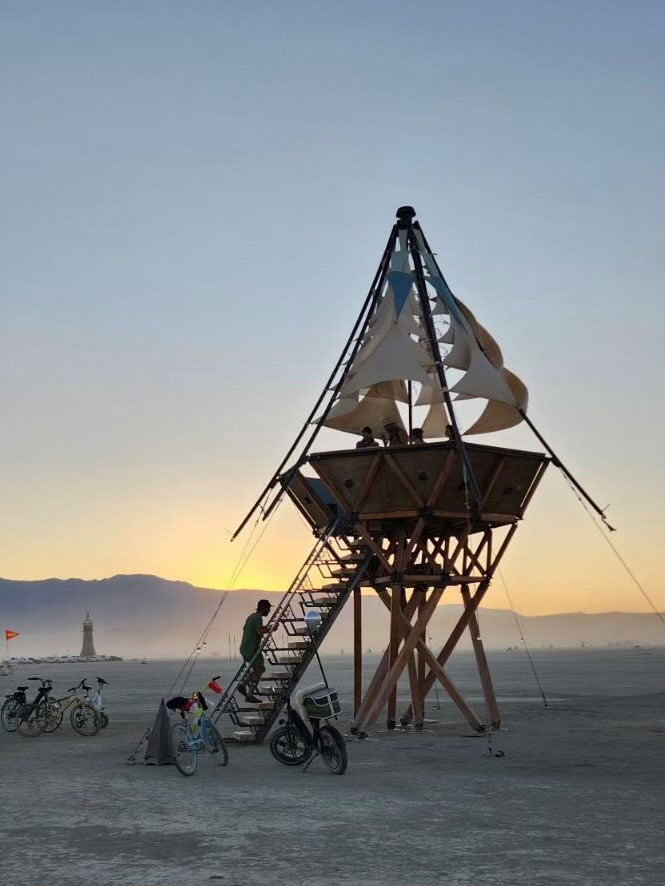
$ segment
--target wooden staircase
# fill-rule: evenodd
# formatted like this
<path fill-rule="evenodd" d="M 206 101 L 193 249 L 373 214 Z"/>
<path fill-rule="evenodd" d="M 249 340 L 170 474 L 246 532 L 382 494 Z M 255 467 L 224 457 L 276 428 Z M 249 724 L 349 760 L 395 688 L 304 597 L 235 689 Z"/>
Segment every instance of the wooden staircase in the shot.
<path fill-rule="evenodd" d="M 226 714 L 237 728 L 232 735 L 239 742 L 258 743 L 262 742 L 315 655 L 354 588 L 360 583 L 373 556 L 362 543 L 353 538 L 336 537 L 334 524 L 316 543 L 280 602 L 271 614 L 267 624 L 276 630 L 264 636 L 260 649 L 266 664 L 266 671 L 261 678 L 256 696 L 260 700 L 258 704 L 249 704 L 237 690 L 246 680 L 252 663 L 243 662 L 211 713 L 214 722 Z M 311 633 L 305 620 L 306 612 L 317 609 L 321 616 L 321 626 Z"/>

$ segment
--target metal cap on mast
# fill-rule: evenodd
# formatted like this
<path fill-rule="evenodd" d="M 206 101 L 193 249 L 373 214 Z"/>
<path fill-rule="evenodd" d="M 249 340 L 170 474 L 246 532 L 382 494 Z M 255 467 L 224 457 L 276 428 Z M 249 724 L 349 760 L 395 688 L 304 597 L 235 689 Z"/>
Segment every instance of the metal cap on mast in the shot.
<path fill-rule="evenodd" d="M 414 208 L 410 206 L 402 206 L 397 209 L 396 214 L 398 221 L 398 228 L 402 229 L 408 227 L 408 226 L 416 215 L 416 212 Z"/>

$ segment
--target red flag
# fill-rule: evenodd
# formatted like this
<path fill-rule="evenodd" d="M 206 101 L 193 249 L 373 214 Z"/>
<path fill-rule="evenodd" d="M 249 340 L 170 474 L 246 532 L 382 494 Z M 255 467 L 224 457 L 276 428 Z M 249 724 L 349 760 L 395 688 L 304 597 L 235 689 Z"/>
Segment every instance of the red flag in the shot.
<path fill-rule="evenodd" d="M 7 629 L 5 631 L 5 640 L 9 640 L 15 637 L 19 636 L 19 632 Z"/>
<path fill-rule="evenodd" d="M 211 680 L 207 685 L 209 689 L 218 694 L 222 693 L 222 688 L 215 680 Z"/>

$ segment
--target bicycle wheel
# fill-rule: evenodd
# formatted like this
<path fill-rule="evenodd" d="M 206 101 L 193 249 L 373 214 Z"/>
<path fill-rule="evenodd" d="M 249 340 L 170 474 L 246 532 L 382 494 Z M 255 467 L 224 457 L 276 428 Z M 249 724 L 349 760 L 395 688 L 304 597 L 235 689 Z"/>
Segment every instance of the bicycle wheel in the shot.
<path fill-rule="evenodd" d="M 23 703 L 14 698 L 7 698 L 0 711 L 0 722 L 2 726 L 6 731 L 11 732 L 16 731 L 18 723 L 18 717 Z"/>
<path fill-rule="evenodd" d="M 81 702 L 78 706 L 73 709 L 70 715 L 70 722 L 74 730 L 79 734 L 85 737 L 91 737 L 97 734 L 100 729 L 100 718 L 98 713 L 91 705 Z"/>
<path fill-rule="evenodd" d="M 272 736 L 270 746 L 271 753 L 278 761 L 288 766 L 297 766 L 306 763 L 312 754 L 312 747 L 295 728 L 287 725 L 276 730 Z"/>
<path fill-rule="evenodd" d="M 171 752 L 175 763 L 180 773 L 186 776 L 190 776 L 195 773 L 197 766 L 197 750 L 191 739 L 188 727 L 185 723 L 177 722 L 172 727 L 170 736 Z"/>
<path fill-rule="evenodd" d="M 25 737 L 36 737 L 44 732 L 48 722 L 48 717 L 46 705 L 42 702 L 33 708 L 25 708 L 19 713 L 18 720 L 18 732 Z"/>
<path fill-rule="evenodd" d="M 214 724 L 210 720 L 206 720 L 202 736 L 206 750 L 212 757 L 215 763 L 221 766 L 226 766 L 228 762 L 228 752 L 224 740 Z"/>
<path fill-rule="evenodd" d="M 105 712 L 101 712 L 100 716 L 101 720 L 101 729 L 106 729 L 109 723 L 109 719 Z"/>
<path fill-rule="evenodd" d="M 327 768 L 334 774 L 342 775 L 346 771 L 348 764 L 348 756 L 343 737 L 336 728 L 330 725 L 324 725 L 319 732 L 319 746 L 322 759 Z"/>
<path fill-rule="evenodd" d="M 63 721 L 63 711 L 62 706 L 58 700 L 54 699 L 49 699 L 47 703 L 47 714 L 48 720 L 47 725 L 44 731 L 47 733 L 55 732 L 59 727 Z"/>

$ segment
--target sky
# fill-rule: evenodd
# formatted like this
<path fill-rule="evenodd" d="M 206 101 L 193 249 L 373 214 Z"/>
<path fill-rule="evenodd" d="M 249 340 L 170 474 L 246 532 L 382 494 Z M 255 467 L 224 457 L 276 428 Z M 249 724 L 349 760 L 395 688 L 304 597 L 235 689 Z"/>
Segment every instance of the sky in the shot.
<path fill-rule="evenodd" d="M 401 2 L 366 0 L 327 2 L 15 2 L 0 0 L 0 254 L 0 477 L 0 575 L 16 579 L 150 573 L 211 587 L 226 588 L 243 545 L 229 536 L 280 460 L 323 386 L 368 291 L 398 205 L 412 204 L 450 284 L 502 346 L 507 363 L 530 387 L 530 416 L 617 525 L 613 540 L 661 609 L 663 598 L 665 375 L 664 147 L 664 8 L 662 2 Z M 645 611 L 648 607 L 556 470 L 550 468 L 502 566 L 516 608 L 528 614 L 568 611 Z M 311 536 L 289 503 L 284 503 L 235 586 L 285 589 L 311 544 Z M 487 441 L 539 449 L 529 431 L 518 427 Z M 323 438 L 324 448 L 349 445 L 348 436 Z M 487 599 L 496 608 L 506 604 L 500 584 Z"/>

